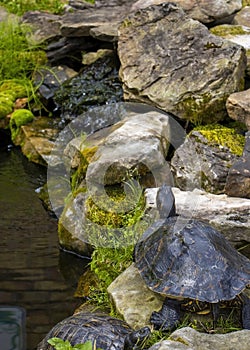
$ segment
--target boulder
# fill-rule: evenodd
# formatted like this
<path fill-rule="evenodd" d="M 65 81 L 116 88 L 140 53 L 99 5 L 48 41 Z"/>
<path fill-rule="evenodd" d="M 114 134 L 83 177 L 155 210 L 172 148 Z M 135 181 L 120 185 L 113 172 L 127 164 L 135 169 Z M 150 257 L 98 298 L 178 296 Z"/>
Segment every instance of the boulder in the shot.
<path fill-rule="evenodd" d="M 225 191 L 226 194 L 233 197 L 237 197 L 250 198 L 250 131 L 246 135 L 246 140 L 244 149 L 242 157 L 233 164 L 229 171 L 226 182 Z"/>
<path fill-rule="evenodd" d="M 250 204 L 250 200 L 236 197 L 230 197 L 224 194 L 217 195 L 196 189 L 192 191 L 182 191 L 174 186 L 173 191 L 175 198 L 176 208 L 177 214 L 190 218 L 201 220 L 209 224 L 219 231 L 229 240 L 231 244 L 237 247 L 244 246 L 245 242 L 250 243 L 250 219 L 249 214 Z M 145 193 L 148 211 L 149 213 L 153 211 L 152 216 L 157 218 L 156 209 L 156 197 L 158 189 L 156 188 L 149 189 L 146 189 Z"/>
<path fill-rule="evenodd" d="M 229 16 L 240 10 L 242 5 L 240 0 L 233 0 L 229 1 L 223 0 L 209 0 L 211 1 L 203 0 L 198 1 L 194 0 L 175 0 L 174 2 L 180 5 L 183 9 L 188 15 L 190 17 L 203 23 L 208 23 L 213 22 L 219 19 L 225 19 Z M 133 11 L 144 8 L 148 7 L 148 6 L 161 4 L 167 1 L 163 0 L 140 0 L 131 6 L 131 10 Z"/>
<path fill-rule="evenodd" d="M 213 126 L 198 127 L 189 133 L 184 142 L 175 152 L 171 160 L 171 166 L 176 186 L 183 190 L 190 190 L 196 188 L 201 188 L 209 192 L 217 194 L 223 193 L 229 169 L 237 158 L 242 154 L 244 143 L 244 136 L 237 134 L 234 129 L 223 127 L 219 125 L 211 125 Z"/>
<path fill-rule="evenodd" d="M 250 130 L 250 89 L 248 89 L 243 91 L 234 93 L 229 96 L 226 102 L 226 106 L 229 117 L 237 121 L 241 122 L 245 124 L 248 130 Z"/>
<path fill-rule="evenodd" d="M 170 335 L 169 340 L 165 340 L 155 344 L 149 348 L 152 350 L 214 350 L 236 350 L 240 349 L 243 350 L 247 350 L 249 346 L 250 332 L 249 330 L 244 330 L 231 332 L 226 334 L 208 334 L 196 331 L 196 330 L 190 327 L 184 327 L 175 331 Z"/>
<path fill-rule="evenodd" d="M 250 6 L 245 6 L 247 7 L 244 7 L 235 15 L 233 20 L 232 23 L 236 25 L 238 25 L 250 27 Z"/>
<path fill-rule="evenodd" d="M 150 7 L 131 14 L 125 19 L 119 28 L 118 53 L 121 62 L 120 75 L 123 85 L 125 99 L 150 103 L 165 111 L 170 112 L 182 119 L 190 120 L 195 123 L 207 123 L 222 120 L 226 117 L 225 103 L 228 96 L 232 93 L 243 89 L 246 60 L 245 50 L 238 45 L 211 34 L 203 24 L 188 17 L 180 7 L 173 3 L 166 3 L 161 5 Z"/>

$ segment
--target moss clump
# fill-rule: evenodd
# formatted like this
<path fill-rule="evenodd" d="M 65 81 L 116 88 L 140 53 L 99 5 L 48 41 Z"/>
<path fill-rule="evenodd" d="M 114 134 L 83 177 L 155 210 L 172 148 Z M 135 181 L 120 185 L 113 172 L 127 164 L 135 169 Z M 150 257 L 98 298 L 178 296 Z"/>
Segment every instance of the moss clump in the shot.
<path fill-rule="evenodd" d="M 13 142 L 14 142 L 19 132 L 21 126 L 24 125 L 25 125 L 33 121 L 34 117 L 33 113 L 30 111 L 26 109 L 19 109 L 15 111 L 14 111 L 11 117 L 10 122 L 11 137 Z"/>
<path fill-rule="evenodd" d="M 222 24 L 224 25 L 219 25 L 212 28 L 210 30 L 211 33 L 218 36 L 223 37 L 230 35 L 241 35 L 248 34 L 249 36 L 249 31 L 244 30 L 244 28 L 240 25 L 232 25 Z"/>
<path fill-rule="evenodd" d="M 204 123 L 208 120 L 215 122 L 223 119 L 226 115 L 226 110 L 225 106 L 226 100 L 228 96 L 222 96 L 212 103 L 212 97 L 210 93 L 205 93 L 202 95 L 197 95 L 199 96 L 192 95 L 188 97 L 182 101 L 178 104 L 178 108 L 180 112 L 184 113 L 184 118 L 190 121 L 195 125 L 200 125 Z"/>
<path fill-rule="evenodd" d="M 0 88 L 0 94 L 7 94 L 8 96 L 12 96 L 14 102 L 17 98 L 22 98 L 27 97 L 30 92 L 31 91 L 27 90 L 27 86 L 20 81 L 21 82 L 14 80 L 4 80 L 1 85 Z"/>
<path fill-rule="evenodd" d="M 235 129 L 223 126 L 219 124 L 209 124 L 209 125 L 197 127 L 193 129 L 196 130 L 200 132 L 212 145 L 218 145 L 229 148 L 231 152 L 237 155 L 241 156 L 244 148 L 245 140 L 244 136 L 239 134 L 235 131 Z"/>
<path fill-rule="evenodd" d="M 0 119 L 1 119 L 5 117 L 12 112 L 14 104 L 12 100 L 8 97 L 0 96 Z"/>
<path fill-rule="evenodd" d="M 78 187 L 84 179 L 86 175 L 87 168 L 98 148 L 97 146 L 93 146 L 91 147 L 86 147 L 81 151 L 80 162 L 80 163 L 77 169 L 71 176 L 71 189 L 74 197 L 78 192 L 79 194 L 79 191 Z"/>

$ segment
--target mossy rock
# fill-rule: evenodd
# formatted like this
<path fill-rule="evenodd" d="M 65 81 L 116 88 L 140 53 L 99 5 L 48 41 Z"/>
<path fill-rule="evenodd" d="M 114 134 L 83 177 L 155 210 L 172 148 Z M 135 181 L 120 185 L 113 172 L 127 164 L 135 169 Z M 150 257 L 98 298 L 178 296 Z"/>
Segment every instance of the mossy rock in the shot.
<path fill-rule="evenodd" d="M 4 80 L 0 87 L 0 91 L 1 95 L 3 93 L 13 96 L 14 101 L 15 100 L 18 98 L 22 98 L 27 97 L 29 93 L 27 90 L 27 86 L 24 85 L 20 82 L 18 82 L 14 80 Z"/>
<path fill-rule="evenodd" d="M 0 119 L 4 118 L 9 114 L 12 112 L 14 105 L 13 100 L 10 98 L 6 96 L 6 97 L 0 95 Z"/>
<path fill-rule="evenodd" d="M 14 111 L 11 117 L 10 122 L 11 137 L 13 142 L 14 142 L 19 132 L 21 126 L 24 125 L 25 125 L 33 121 L 34 117 L 33 113 L 30 111 L 26 109 L 19 109 L 15 111 Z"/>
<path fill-rule="evenodd" d="M 241 156 L 242 154 L 245 142 L 245 137 L 242 135 L 237 133 L 237 131 L 233 128 L 226 127 L 222 125 L 218 124 L 210 124 L 206 125 L 197 127 L 193 129 L 196 130 L 200 132 L 211 144 L 212 145 L 219 145 L 225 147 L 226 147 L 234 154 Z"/>

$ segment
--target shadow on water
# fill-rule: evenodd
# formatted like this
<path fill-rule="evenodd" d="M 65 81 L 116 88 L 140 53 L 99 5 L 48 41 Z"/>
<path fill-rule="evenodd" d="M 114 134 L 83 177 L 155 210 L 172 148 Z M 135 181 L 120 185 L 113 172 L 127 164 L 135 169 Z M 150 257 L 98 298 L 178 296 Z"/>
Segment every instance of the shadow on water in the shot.
<path fill-rule="evenodd" d="M 0 269 L 0 340 L 6 326 L 3 316 L 7 311 L 18 318 L 19 322 L 26 331 L 26 343 L 25 350 L 32 350 L 50 329 L 59 321 L 73 313 L 76 307 L 80 305 L 82 301 L 74 297 L 77 279 L 85 269 L 88 261 L 60 251 L 58 246 L 57 233 L 57 222 L 45 210 L 35 191 L 46 180 L 46 170 L 28 161 L 18 149 L 5 146 L 0 148 Z M 17 315 L 20 311 L 24 310 L 25 321 Z M 1 350 L 21 349 L 17 347 L 4 348 L 1 343 Z"/>

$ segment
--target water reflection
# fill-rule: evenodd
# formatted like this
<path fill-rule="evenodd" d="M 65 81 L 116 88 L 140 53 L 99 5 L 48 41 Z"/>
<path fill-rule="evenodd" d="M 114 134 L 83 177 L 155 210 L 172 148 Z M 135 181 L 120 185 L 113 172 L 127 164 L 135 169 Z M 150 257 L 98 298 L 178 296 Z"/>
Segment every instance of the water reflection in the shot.
<path fill-rule="evenodd" d="M 46 173 L 44 169 L 30 162 L 21 154 L 20 150 L 13 148 L 8 150 L 7 147 L 0 150 L 0 249 L 0 305 L 23 307 L 26 311 L 26 326 L 27 350 L 33 349 L 53 325 L 64 318 L 72 314 L 74 310 L 82 301 L 73 297 L 77 279 L 87 264 L 83 259 L 66 254 L 67 258 L 65 267 L 65 253 L 60 253 L 58 248 L 57 233 L 57 221 L 46 212 L 35 191 L 45 179 Z M 72 271 L 72 267 L 75 272 L 70 274 L 71 278 L 67 280 L 67 271 Z M 63 273 L 59 271 L 62 267 Z"/>

